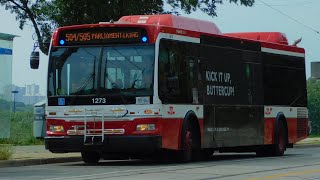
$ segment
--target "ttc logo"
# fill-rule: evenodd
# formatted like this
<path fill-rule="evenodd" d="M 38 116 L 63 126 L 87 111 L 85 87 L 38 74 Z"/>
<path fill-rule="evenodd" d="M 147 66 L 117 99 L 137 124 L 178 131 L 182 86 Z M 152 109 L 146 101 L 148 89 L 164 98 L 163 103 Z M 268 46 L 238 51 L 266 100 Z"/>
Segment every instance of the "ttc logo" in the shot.
<path fill-rule="evenodd" d="M 272 111 L 272 108 L 266 108 L 265 114 L 268 115 L 270 115 Z"/>
<path fill-rule="evenodd" d="M 175 113 L 175 112 L 172 106 L 170 107 L 169 108 L 168 114 L 170 115 L 174 115 Z"/>

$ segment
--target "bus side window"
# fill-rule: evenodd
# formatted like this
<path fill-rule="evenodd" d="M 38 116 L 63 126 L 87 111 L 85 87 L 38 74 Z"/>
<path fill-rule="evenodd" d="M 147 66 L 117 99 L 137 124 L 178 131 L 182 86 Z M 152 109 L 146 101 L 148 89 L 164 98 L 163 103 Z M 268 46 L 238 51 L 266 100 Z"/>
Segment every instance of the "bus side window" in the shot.
<path fill-rule="evenodd" d="M 197 74 L 194 66 L 194 57 L 189 56 L 191 55 L 187 51 L 187 46 L 191 45 L 183 42 L 164 40 L 162 40 L 160 44 L 159 61 L 159 96 L 161 100 L 165 103 L 198 103 L 198 98 L 197 96 L 198 92 L 196 83 L 194 83 L 195 74 Z"/>
<path fill-rule="evenodd" d="M 179 89 L 179 79 L 178 72 L 176 67 L 178 62 L 176 62 L 178 58 L 176 53 L 173 51 L 169 51 L 169 62 L 168 66 L 169 68 L 169 72 L 167 74 L 167 87 L 171 93 L 178 93 L 175 91 Z"/>

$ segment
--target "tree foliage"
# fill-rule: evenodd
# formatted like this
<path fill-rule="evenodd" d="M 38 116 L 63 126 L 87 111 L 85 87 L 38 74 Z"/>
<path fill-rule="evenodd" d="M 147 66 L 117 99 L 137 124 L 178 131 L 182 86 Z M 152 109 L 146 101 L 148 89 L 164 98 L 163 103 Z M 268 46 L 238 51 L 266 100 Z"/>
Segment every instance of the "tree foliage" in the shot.
<path fill-rule="evenodd" d="M 41 46 L 40 47 L 41 51 L 46 53 L 47 54 L 48 49 L 41 43 L 46 42 L 48 42 L 48 37 L 49 37 L 46 33 L 45 27 L 49 24 L 48 19 L 46 19 L 46 15 L 42 13 L 42 7 L 46 4 L 46 0 L 37 0 L 33 1 L 25 0 L 0 0 L 0 5 L 4 6 L 6 10 L 8 10 L 12 13 L 16 14 L 16 20 L 19 21 L 19 29 L 23 29 L 26 23 L 26 22 L 30 21 L 35 30 L 35 33 L 37 37 L 37 40 Z"/>
<path fill-rule="evenodd" d="M 199 9 L 200 10 L 210 16 L 217 16 L 216 11 L 217 5 L 219 4 L 223 4 L 223 2 L 235 3 L 238 4 L 246 6 L 253 6 L 255 2 L 255 0 L 166 0 L 166 3 L 172 6 L 173 8 L 172 12 L 177 12 L 174 10 L 180 9 L 184 11 L 184 12 L 188 14 Z"/>
<path fill-rule="evenodd" d="M 43 53 L 47 54 L 48 50 L 45 44 L 50 41 L 50 37 L 54 29 L 58 27 L 75 24 L 95 23 L 103 21 L 109 21 L 110 19 L 117 20 L 123 15 L 142 14 L 174 13 L 178 14 L 178 10 L 182 10 L 186 13 L 190 13 L 194 11 L 199 10 L 211 16 L 216 16 L 216 9 L 218 4 L 223 4 L 223 2 L 235 3 L 246 6 L 251 6 L 254 4 L 254 0 L 177 0 L 93 0 L 53 0 L 49 1 L 43 0 L 0 0 L 0 4 L 12 13 L 16 14 L 16 19 L 19 21 L 21 30 L 27 22 L 31 22 L 35 30 L 35 32 L 40 49 Z M 168 4 L 173 8 L 168 11 L 164 11 L 164 3 Z"/>
<path fill-rule="evenodd" d="M 315 134 L 320 134 L 320 80 L 313 79 L 309 79 L 307 82 L 308 98 L 308 103 L 309 119 L 312 123 L 311 122 L 312 132 L 310 133 Z"/>
<path fill-rule="evenodd" d="M 86 0 L 57 0 L 53 1 L 45 7 L 47 16 L 50 21 L 54 22 L 56 26 L 62 26 L 74 24 L 78 24 L 95 23 L 103 21 L 108 21 L 111 19 L 115 20 L 119 19 L 122 15 L 141 14 L 154 14 L 163 12 L 163 2 L 160 0 L 111 0 L 113 1 L 99 0 L 92 1 Z"/>

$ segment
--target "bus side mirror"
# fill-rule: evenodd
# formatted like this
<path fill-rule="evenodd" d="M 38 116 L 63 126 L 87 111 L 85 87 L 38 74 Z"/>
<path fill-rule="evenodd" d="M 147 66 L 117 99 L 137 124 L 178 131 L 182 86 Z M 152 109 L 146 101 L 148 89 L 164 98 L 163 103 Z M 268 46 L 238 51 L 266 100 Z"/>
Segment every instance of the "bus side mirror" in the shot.
<path fill-rule="evenodd" d="M 33 69 L 38 69 L 39 65 L 39 52 L 37 52 L 33 51 L 30 56 L 30 67 Z"/>

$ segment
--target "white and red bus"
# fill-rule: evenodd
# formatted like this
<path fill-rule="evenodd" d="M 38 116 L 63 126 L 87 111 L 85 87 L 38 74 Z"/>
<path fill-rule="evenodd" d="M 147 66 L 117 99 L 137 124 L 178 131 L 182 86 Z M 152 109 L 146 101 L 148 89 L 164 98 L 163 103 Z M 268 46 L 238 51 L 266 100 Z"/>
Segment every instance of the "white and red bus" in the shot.
<path fill-rule="evenodd" d="M 117 22 L 104 22 L 96 24 L 77 25 L 59 28 L 54 32 L 50 47 L 49 58 L 46 111 L 47 134 L 45 138 L 46 148 L 54 153 L 80 152 L 85 163 L 96 163 L 102 158 L 106 158 L 110 155 L 126 155 L 134 157 L 143 157 L 159 155 L 163 152 L 172 152 L 183 161 L 190 161 L 199 155 L 211 155 L 216 150 L 222 152 L 255 152 L 260 155 L 283 155 L 286 148 L 307 137 L 308 122 L 304 49 L 289 45 L 284 34 L 275 32 L 237 33 L 224 34 L 211 22 L 171 15 L 137 15 L 121 17 Z"/>

